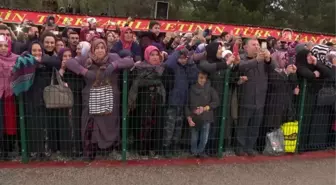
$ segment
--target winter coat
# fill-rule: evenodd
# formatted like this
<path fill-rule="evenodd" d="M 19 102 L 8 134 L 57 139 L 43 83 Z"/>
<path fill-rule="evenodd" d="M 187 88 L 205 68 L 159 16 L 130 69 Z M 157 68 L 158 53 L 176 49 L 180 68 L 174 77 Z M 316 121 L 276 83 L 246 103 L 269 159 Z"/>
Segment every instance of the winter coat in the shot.
<path fill-rule="evenodd" d="M 139 45 L 135 42 L 133 42 L 131 48 L 132 57 L 133 57 L 135 61 L 141 61 L 141 49 Z M 121 41 L 116 42 L 113 46 L 113 47 L 110 52 L 113 53 L 115 53 L 119 54 L 119 52 L 124 50 L 123 47 L 123 45 Z"/>
<path fill-rule="evenodd" d="M 186 117 L 191 117 L 194 122 L 198 125 L 201 125 L 205 123 L 213 123 L 214 121 L 214 114 L 213 110 L 217 108 L 220 104 L 220 101 L 217 93 L 214 88 L 211 87 L 210 82 L 207 82 L 203 87 L 197 83 L 190 88 L 189 92 L 189 96 L 187 106 L 185 107 L 185 111 Z M 200 106 L 204 107 L 209 105 L 210 109 L 211 110 L 207 111 L 203 112 L 201 115 L 197 115 L 193 112 Z"/>
<path fill-rule="evenodd" d="M 182 65 L 177 61 L 180 55 L 179 56 L 179 51 L 175 51 L 172 55 L 170 55 L 165 63 L 166 67 L 168 67 L 172 72 L 174 76 L 174 83 L 173 87 L 170 91 L 169 96 L 169 105 L 182 106 L 184 106 L 187 100 L 188 92 L 190 85 L 195 83 L 197 77 L 198 71 L 198 70 L 195 64 L 190 59 L 189 61 L 186 65 Z"/>
<path fill-rule="evenodd" d="M 264 62 L 259 62 L 255 59 L 248 58 L 247 55 L 240 55 L 241 60 L 239 66 L 239 71 L 242 72 L 242 76 L 247 76 L 248 80 L 244 83 L 240 85 L 238 89 L 239 101 L 240 106 L 242 107 L 254 109 L 255 108 L 259 109 L 264 107 L 267 91 L 268 81 L 268 77 L 270 72 L 274 71 L 276 64 L 272 60 L 268 63 Z"/>

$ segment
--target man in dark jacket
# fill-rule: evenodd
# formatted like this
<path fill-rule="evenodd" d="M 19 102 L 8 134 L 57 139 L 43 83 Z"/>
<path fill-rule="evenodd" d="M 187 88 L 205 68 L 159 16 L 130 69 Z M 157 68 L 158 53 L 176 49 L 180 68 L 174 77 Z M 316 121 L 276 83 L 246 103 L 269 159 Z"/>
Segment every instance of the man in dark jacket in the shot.
<path fill-rule="evenodd" d="M 238 124 L 236 130 L 236 135 L 238 143 L 236 153 L 240 156 L 246 153 L 250 156 L 254 156 L 257 154 L 254 150 L 254 146 L 256 142 L 259 132 L 259 128 L 262 122 L 268 83 L 268 73 L 275 69 L 275 64 L 271 61 L 271 57 L 270 52 L 266 49 L 260 49 L 259 43 L 257 39 L 249 39 L 246 43 L 245 47 L 246 53 L 240 57 L 241 61 L 239 65 L 239 70 L 243 75 L 248 77 L 248 81 L 240 85 L 238 90 L 239 102 L 239 115 Z"/>
<path fill-rule="evenodd" d="M 188 50 L 184 48 L 183 49 L 176 51 L 171 55 L 169 57 L 165 63 L 166 67 L 170 69 L 174 76 L 174 84 L 172 89 L 169 93 L 169 106 L 167 112 L 167 117 L 165 121 L 164 131 L 163 138 L 164 156 L 170 157 L 171 145 L 174 152 L 176 152 L 179 150 L 179 146 L 182 133 L 183 119 L 183 112 L 185 105 L 187 101 L 188 94 L 188 90 L 190 85 L 195 83 L 197 76 L 198 70 L 196 66 L 192 61 L 188 59 Z"/>
<path fill-rule="evenodd" d="M 76 52 L 78 44 L 79 44 L 79 34 L 77 32 L 73 31 L 69 32 L 68 44 L 67 42 L 69 48 L 71 49 L 72 55 L 72 56 L 76 56 L 77 54 Z"/>

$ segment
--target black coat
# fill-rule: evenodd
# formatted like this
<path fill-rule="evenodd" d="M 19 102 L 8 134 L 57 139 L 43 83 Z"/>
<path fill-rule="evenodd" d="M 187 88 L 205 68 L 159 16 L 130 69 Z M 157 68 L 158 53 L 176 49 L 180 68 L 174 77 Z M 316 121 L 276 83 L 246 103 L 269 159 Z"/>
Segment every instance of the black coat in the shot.
<path fill-rule="evenodd" d="M 291 121 L 295 120 L 295 111 L 293 106 L 294 90 L 297 84 L 297 78 L 296 74 L 291 74 L 287 76 L 284 72 L 272 71 L 269 75 L 269 81 L 266 99 L 264 116 L 264 124 L 266 127 L 279 128 L 284 122 Z"/>
<path fill-rule="evenodd" d="M 268 82 L 268 76 L 270 72 L 274 71 L 276 65 L 272 61 L 268 63 L 264 62 L 257 62 L 256 59 L 250 59 L 245 55 L 240 55 L 241 61 L 239 65 L 239 70 L 243 76 L 248 76 L 248 81 L 239 86 L 238 90 L 239 102 L 241 107 L 249 108 L 253 109 L 254 108 L 261 109 L 259 108 L 264 108 L 266 98 Z"/>
<path fill-rule="evenodd" d="M 307 62 L 307 56 L 311 51 L 304 50 L 299 52 L 296 56 L 297 71 L 298 77 L 301 81 L 305 79 L 307 80 L 306 92 L 305 97 L 305 104 L 304 111 L 303 120 L 301 124 L 301 135 L 299 149 L 301 151 L 305 151 L 318 148 L 319 149 L 323 149 L 326 145 L 328 134 L 330 130 L 332 122 L 332 106 L 316 106 L 317 95 L 319 91 L 323 86 L 326 83 L 333 77 L 333 70 L 325 65 L 319 62 L 315 65 L 309 64 Z M 318 78 L 315 77 L 314 71 L 320 71 L 320 77 Z"/>

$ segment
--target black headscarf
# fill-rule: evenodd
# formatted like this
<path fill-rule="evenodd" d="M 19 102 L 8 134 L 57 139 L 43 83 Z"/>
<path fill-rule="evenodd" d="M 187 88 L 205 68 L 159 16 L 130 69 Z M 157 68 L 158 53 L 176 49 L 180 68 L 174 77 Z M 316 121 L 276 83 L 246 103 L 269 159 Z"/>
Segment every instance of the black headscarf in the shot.
<path fill-rule="evenodd" d="M 217 58 L 217 53 L 219 45 L 221 45 L 221 43 L 217 42 L 213 42 L 209 44 L 205 47 L 207 55 L 207 59 L 209 63 L 211 63 L 220 62 L 221 60 Z"/>
<path fill-rule="evenodd" d="M 44 48 L 40 42 L 36 41 L 33 42 L 32 41 L 28 47 L 27 53 L 28 52 L 30 54 L 32 54 L 32 47 L 34 44 L 38 44 L 41 48 L 42 54 L 42 56 L 45 55 L 45 51 Z"/>
<path fill-rule="evenodd" d="M 311 64 L 308 64 L 308 62 L 307 57 L 310 52 L 311 55 L 311 51 L 307 50 L 308 49 L 304 49 L 302 50 L 296 54 L 296 63 L 294 63 L 298 66 L 304 66 L 310 69 L 310 70 L 314 70 L 315 68 L 315 66 Z"/>

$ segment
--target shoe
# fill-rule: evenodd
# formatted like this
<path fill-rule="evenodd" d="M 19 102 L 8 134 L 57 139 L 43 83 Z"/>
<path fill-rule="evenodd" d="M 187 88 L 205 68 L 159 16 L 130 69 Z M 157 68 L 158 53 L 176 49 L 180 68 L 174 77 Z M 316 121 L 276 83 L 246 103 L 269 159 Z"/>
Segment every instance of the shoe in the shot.
<path fill-rule="evenodd" d="M 206 153 L 202 152 L 204 153 L 199 154 L 199 158 L 204 158 L 202 159 L 206 158 L 210 158 L 209 157 Z"/>
<path fill-rule="evenodd" d="M 236 149 L 235 153 L 237 157 L 238 156 L 246 156 L 246 153 L 241 149 Z"/>
<path fill-rule="evenodd" d="M 257 151 L 253 150 L 250 150 L 246 152 L 248 156 L 253 157 L 258 155 L 259 153 Z"/>
<path fill-rule="evenodd" d="M 191 157 L 194 158 L 199 158 L 199 154 L 193 153 L 191 153 Z"/>
<path fill-rule="evenodd" d="M 164 146 L 163 152 L 163 156 L 166 158 L 171 158 L 172 157 L 172 153 L 169 146 Z"/>

